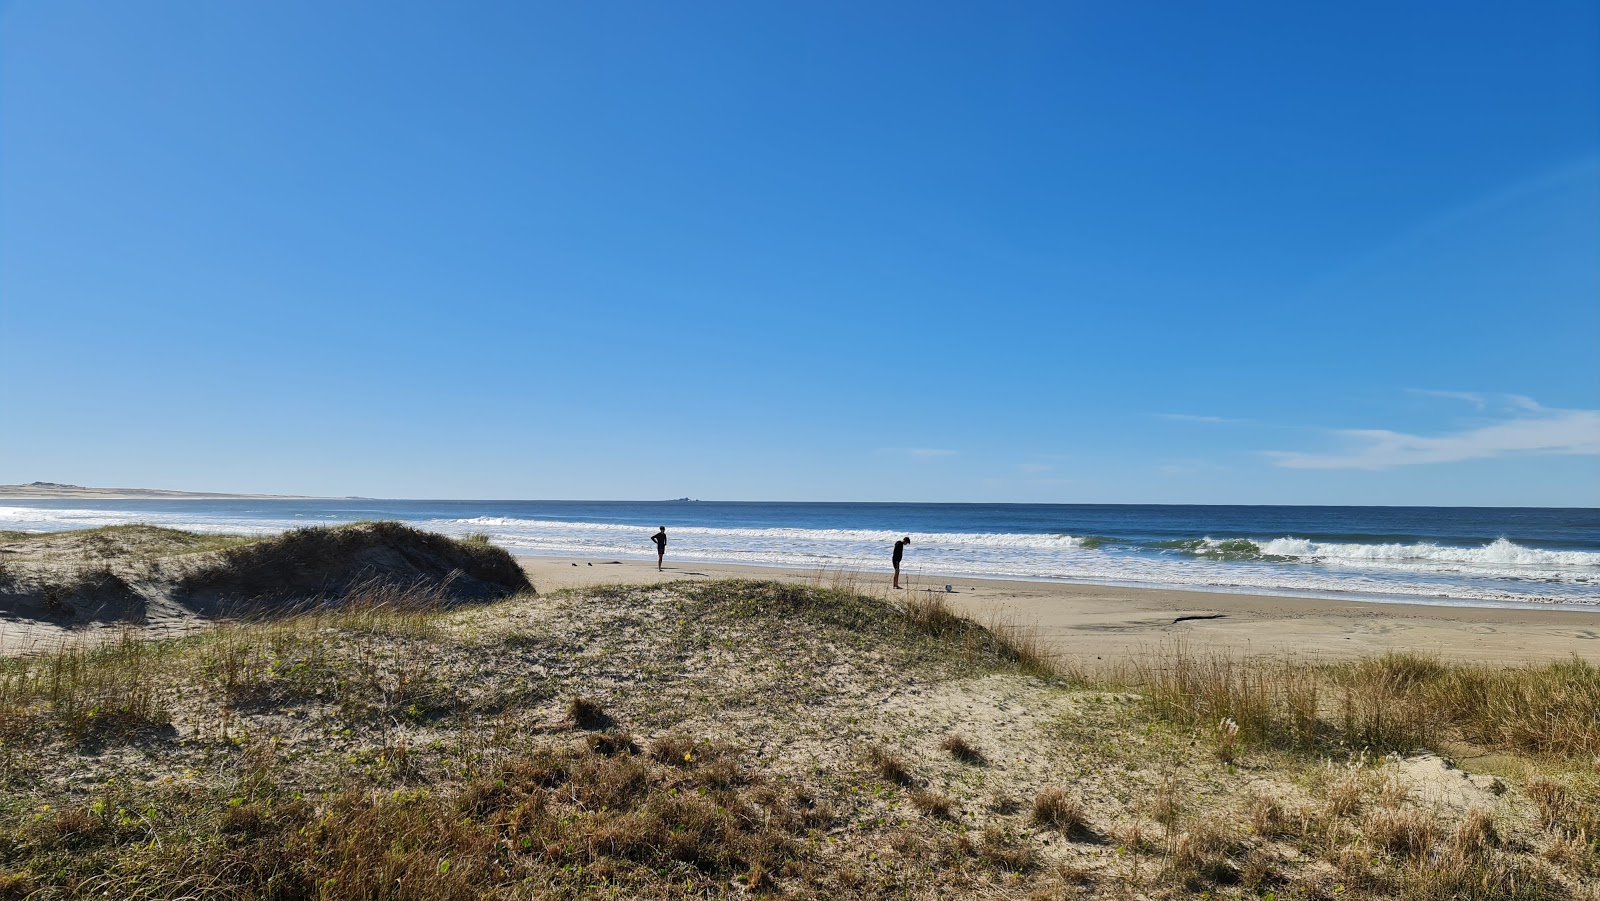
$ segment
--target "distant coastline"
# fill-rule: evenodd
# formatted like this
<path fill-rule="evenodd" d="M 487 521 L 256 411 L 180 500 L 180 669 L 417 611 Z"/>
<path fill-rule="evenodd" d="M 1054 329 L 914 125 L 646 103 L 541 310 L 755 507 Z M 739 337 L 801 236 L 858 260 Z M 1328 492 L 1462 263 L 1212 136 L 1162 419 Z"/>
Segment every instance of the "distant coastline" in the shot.
<path fill-rule="evenodd" d="M 182 491 L 178 490 L 135 488 L 98 488 L 59 483 L 36 481 L 25 484 L 0 485 L 0 499 L 36 500 L 45 499 L 86 499 L 109 500 L 163 499 L 313 499 L 308 496 Z"/>

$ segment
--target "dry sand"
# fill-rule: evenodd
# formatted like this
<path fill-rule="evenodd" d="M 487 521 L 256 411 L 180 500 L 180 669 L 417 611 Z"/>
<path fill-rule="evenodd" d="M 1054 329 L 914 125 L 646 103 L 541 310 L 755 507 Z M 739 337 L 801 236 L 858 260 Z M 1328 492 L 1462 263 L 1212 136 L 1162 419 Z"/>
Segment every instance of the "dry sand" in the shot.
<path fill-rule="evenodd" d="M 1508 662 L 1560 659 L 1575 655 L 1600 663 L 1600 610 L 1480 607 L 1389 603 L 1194 591 L 921 575 L 901 579 L 912 590 L 956 590 L 944 596 L 958 611 L 984 623 L 996 618 L 1036 627 L 1057 650 L 1089 664 L 1122 660 L 1133 653 L 1178 640 L 1194 648 L 1254 654 L 1293 654 L 1310 657 L 1344 657 L 1404 650 L 1434 653 L 1450 659 Z M 757 578 L 846 585 L 871 593 L 889 592 L 889 575 L 670 561 L 660 574 L 652 561 L 523 556 L 518 558 L 540 591 L 609 583 L 647 584 L 678 579 Z"/>

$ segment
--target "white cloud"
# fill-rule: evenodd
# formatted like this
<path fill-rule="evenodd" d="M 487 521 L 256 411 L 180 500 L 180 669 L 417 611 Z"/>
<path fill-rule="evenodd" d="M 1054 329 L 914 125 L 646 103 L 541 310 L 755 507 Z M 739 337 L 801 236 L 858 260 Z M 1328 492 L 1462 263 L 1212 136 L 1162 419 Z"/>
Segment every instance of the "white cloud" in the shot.
<path fill-rule="evenodd" d="M 960 453 L 956 450 L 937 448 L 900 448 L 896 449 L 885 449 L 891 453 L 899 453 L 918 458 L 932 458 L 956 456 Z"/>
<path fill-rule="evenodd" d="M 1331 453 L 1267 452 L 1279 467 L 1305 469 L 1384 469 L 1400 466 L 1461 461 L 1524 454 L 1600 455 L 1600 410 L 1565 410 L 1544 408 L 1528 398 L 1512 395 L 1493 395 L 1515 411 L 1510 419 L 1461 431 L 1434 436 L 1422 436 L 1386 430 L 1342 430 L 1335 432 L 1349 445 L 1344 451 Z M 1462 394 L 1458 399 L 1476 399 L 1483 396 Z M 1444 392 L 1427 392 L 1443 396 L 1453 396 Z"/>

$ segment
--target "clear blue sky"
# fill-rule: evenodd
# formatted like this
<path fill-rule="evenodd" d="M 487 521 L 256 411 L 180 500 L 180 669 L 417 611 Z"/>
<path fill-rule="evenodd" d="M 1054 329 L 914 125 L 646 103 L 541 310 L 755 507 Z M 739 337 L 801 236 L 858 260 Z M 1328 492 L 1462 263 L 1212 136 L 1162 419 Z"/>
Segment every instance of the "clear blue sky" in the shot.
<path fill-rule="evenodd" d="M 0 13 L 0 480 L 373 496 L 1148 502 L 1600 505 L 1600 16 L 1594 3 L 622 3 L 13 2 Z"/>

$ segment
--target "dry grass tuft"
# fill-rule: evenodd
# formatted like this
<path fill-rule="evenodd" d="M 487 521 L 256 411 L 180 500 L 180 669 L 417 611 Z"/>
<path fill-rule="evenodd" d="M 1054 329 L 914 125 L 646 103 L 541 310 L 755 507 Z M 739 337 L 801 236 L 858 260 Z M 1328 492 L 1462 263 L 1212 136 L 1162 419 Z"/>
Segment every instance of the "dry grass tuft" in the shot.
<path fill-rule="evenodd" d="M 259 806 L 252 804 L 241 804 L 243 805 L 229 807 L 219 819 L 218 828 L 221 833 L 239 836 L 252 836 L 264 832 L 268 823 L 268 817 Z"/>
<path fill-rule="evenodd" d="M 1242 868 L 1240 878 L 1244 885 L 1253 888 L 1281 880 L 1279 869 L 1283 862 L 1281 856 L 1269 847 L 1256 847 L 1249 851 Z"/>
<path fill-rule="evenodd" d="M 1472 855 L 1481 855 L 1490 849 L 1500 847 L 1502 840 L 1491 811 L 1481 807 L 1472 807 L 1466 814 L 1458 825 L 1452 836 L 1452 844 L 1464 853 Z"/>
<path fill-rule="evenodd" d="M 1170 829 L 1177 821 L 1183 810 L 1180 798 L 1182 790 L 1178 774 L 1175 770 L 1168 770 L 1163 778 L 1155 796 L 1149 807 L 1149 814 L 1153 820 Z"/>
<path fill-rule="evenodd" d="M 1593 876 L 1600 873 L 1600 842 L 1592 841 L 1587 833 L 1581 832 L 1575 834 L 1551 837 L 1539 853 L 1541 857 L 1552 864 L 1569 872 L 1583 876 Z"/>
<path fill-rule="evenodd" d="M 1448 899 L 1455 901 L 1570 901 L 1584 897 L 1595 898 L 1594 889 L 1574 885 L 1558 878 L 1548 868 L 1528 860 L 1494 853 L 1470 854 L 1459 848 L 1452 848 L 1444 853 L 1431 856 L 1402 871 L 1404 886 L 1400 893 L 1405 898 Z"/>
<path fill-rule="evenodd" d="M 1451 665 L 1420 686 L 1421 694 L 1452 718 L 1467 740 L 1486 747 L 1575 760 L 1591 759 L 1600 754 L 1600 719 L 1594 712 L 1600 709 L 1600 667 L 1576 656 L 1570 660 L 1514 667 Z"/>
<path fill-rule="evenodd" d="M 924 814 L 935 818 L 946 819 L 950 818 L 953 802 L 947 795 L 919 789 L 914 789 L 910 794 L 910 799 L 913 805 Z"/>
<path fill-rule="evenodd" d="M 929 591 L 908 593 L 903 603 L 903 614 L 910 625 L 922 632 L 937 637 L 949 637 L 962 635 L 972 628 L 971 622 L 962 617 L 951 608 L 943 595 Z"/>
<path fill-rule="evenodd" d="M 595 699 L 585 696 L 575 696 L 569 702 L 567 710 L 568 716 L 576 726 L 583 729 L 600 730 L 606 729 L 614 725 L 614 721 L 605 711 L 602 705 Z"/>
<path fill-rule="evenodd" d="M 1229 823 L 1217 818 L 1207 818 L 1191 823 L 1187 829 L 1170 838 L 1168 864 L 1175 875 L 1187 882 L 1199 879 L 1217 883 L 1228 884 L 1240 881 L 1243 869 L 1233 858 L 1246 850 Z"/>
<path fill-rule="evenodd" d="M 1390 774 L 1383 782 L 1379 789 L 1378 796 L 1378 803 L 1383 807 L 1389 809 L 1398 809 L 1411 800 L 1411 790 L 1397 774 Z"/>
<path fill-rule="evenodd" d="M 622 731 L 607 730 L 589 734 L 587 741 L 590 750 L 597 754 L 605 756 L 629 755 L 638 754 L 640 749 L 629 733 Z"/>
<path fill-rule="evenodd" d="M 944 737 L 940 744 L 940 748 L 962 763 L 980 766 L 987 764 L 987 759 L 980 749 L 960 734 L 953 733 Z"/>
<path fill-rule="evenodd" d="M 1282 804 L 1272 795 L 1257 791 L 1250 797 L 1248 811 L 1251 827 L 1254 832 L 1265 837 L 1274 837 L 1286 834 L 1289 830 L 1289 818 Z"/>
<path fill-rule="evenodd" d="M 1600 752 L 1600 720 L 1592 712 L 1600 707 L 1600 668 L 1582 660 L 1516 667 L 1495 667 L 1442 663 L 1438 658 L 1414 653 L 1391 653 L 1346 664 L 1318 665 L 1290 659 L 1239 658 L 1225 654 L 1197 654 L 1179 644 L 1140 666 L 1136 675 L 1155 709 L 1166 718 L 1192 726 L 1232 722 L 1238 729 L 1219 735 L 1219 755 L 1228 760 L 1233 740 L 1322 753 L 1333 749 L 1407 752 L 1431 747 L 1452 734 L 1495 750 L 1587 761 Z"/>
<path fill-rule="evenodd" d="M 1358 770 L 1352 770 L 1335 779 L 1327 788 L 1325 810 L 1330 817 L 1336 818 L 1350 816 L 1360 809 L 1370 789 L 1370 775 Z"/>
<path fill-rule="evenodd" d="M 1087 832 L 1088 822 L 1083 804 L 1076 796 L 1059 787 L 1049 787 L 1040 791 L 1035 797 L 1032 810 L 1033 821 L 1042 826 L 1053 829 L 1064 835 Z"/>
<path fill-rule="evenodd" d="M 691 736 L 678 732 L 673 732 L 658 737 L 651 743 L 650 756 L 658 762 L 674 766 L 684 767 L 693 764 L 696 759 L 697 743 Z M 705 757 L 703 752 L 700 757 Z"/>
<path fill-rule="evenodd" d="M 1020 624 L 1000 619 L 997 614 L 988 624 L 988 630 L 999 645 L 1003 658 L 1015 664 L 1022 672 L 1041 678 L 1056 678 L 1062 675 L 1055 652 L 1051 650 L 1042 633 L 1037 627 Z"/>
<path fill-rule="evenodd" d="M 1365 821 L 1365 835 L 1374 843 L 1388 850 L 1416 859 L 1423 858 L 1439 838 L 1439 826 L 1433 816 L 1417 808 L 1404 809 L 1382 808 L 1371 813 Z"/>
<path fill-rule="evenodd" d="M 867 761 L 873 770 L 882 778 L 889 782 L 904 786 L 908 786 L 914 783 L 913 779 L 903 757 L 887 747 L 880 745 L 872 745 L 866 751 Z"/>
<path fill-rule="evenodd" d="M 1037 851 L 1031 844 L 1008 831 L 991 825 L 984 830 L 982 843 L 977 849 L 977 856 L 994 866 L 1007 872 L 1020 873 L 1033 869 L 1038 861 Z"/>

